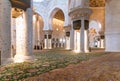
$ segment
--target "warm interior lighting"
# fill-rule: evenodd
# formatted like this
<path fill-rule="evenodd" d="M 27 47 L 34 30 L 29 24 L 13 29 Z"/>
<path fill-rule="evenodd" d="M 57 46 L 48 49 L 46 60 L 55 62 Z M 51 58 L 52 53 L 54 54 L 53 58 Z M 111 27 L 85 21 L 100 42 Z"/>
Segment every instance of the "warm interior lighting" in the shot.
<path fill-rule="evenodd" d="M 59 41 L 60 41 L 61 44 L 62 41 L 61 37 Z"/>
<path fill-rule="evenodd" d="M 54 18 L 53 19 L 53 23 L 59 26 L 63 26 L 64 25 L 64 21 Z"/>
<path fill-rule="evenodd" d="M 60 29 L 57 28 L 56 30 L 58 31 Z"/>

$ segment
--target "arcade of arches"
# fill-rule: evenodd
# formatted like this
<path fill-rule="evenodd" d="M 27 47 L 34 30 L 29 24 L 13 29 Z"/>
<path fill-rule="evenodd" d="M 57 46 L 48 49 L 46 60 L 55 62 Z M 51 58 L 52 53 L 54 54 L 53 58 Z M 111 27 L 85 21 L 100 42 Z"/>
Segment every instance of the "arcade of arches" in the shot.
<path fill-rule="evenodd" d="M 120 45 L 119 47 L 120 41 L 120 29 L 119 25 L 120 21 L 119 19 L 120 15 L 119 13 L 120 1 L 118 0 L 45 0 L 41 1 L 31 0 L 22 0 L 18 1 L 14 0 L 0 0 L 0 48 L 1 52 L 0 56 L 1 64 L 4 65 L 9 63 L 18 62 L 31 61 L 35 59 L 34 55 L 33 54 L 33 50 L 51 49 L 56 48 L 63 48 L 67 50 L 72 50 L 76 52 L 85 53 L 91 52 L 90 48 L 101 48 L 105 50 L 103 51 L 110 52 L 120 52 Z"/>

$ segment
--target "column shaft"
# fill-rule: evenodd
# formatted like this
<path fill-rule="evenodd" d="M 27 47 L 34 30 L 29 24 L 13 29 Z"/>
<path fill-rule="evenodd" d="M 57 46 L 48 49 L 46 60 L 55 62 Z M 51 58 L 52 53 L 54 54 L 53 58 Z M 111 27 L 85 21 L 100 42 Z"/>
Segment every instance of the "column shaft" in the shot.
<path fill-rule="evenodd" d="M 72 25 L 72 29 L 70 30 L 70 48 L 71 50 L 74 50 L 74 29 L 73 29 L 73 25 Z M 73 24 L 73 23 L 72 23 Z"/>
<path fill-rule="evenodd" d="M 52 40 L 50 39 L 48 39 L 48 49 L 52 49 Z"/>
<path fill-rule="evenodd" d="M 84 22 L 84 18 L 81 19 L 81 23 L 80 36 L 80 52 L 84 52 L 84 25 L 85 27 Z"/>
<path fill-rule="evenodd" d="M 38 29 L 37 21 L 38 21 L 37 16 L 36 15 L 35 27 L 35 47 L 37 48 L 38 35 L 37 29 Z"/>
<path fill-rule="evenodd" d="M 84 33 L 85 33 L 85 37 L 84 42 L 85 40 L 85 51 L 86 53 L 89 52 L 89 43 L 88 34 L 88 30 L 85 30 Z"/>
<path fill-rule="evenodd" d="M 37 45 L 40 46 L 40 23 L 38 18 L 37 25 L 37 32 L 38 36 L 37 39 L 38 37 Z"/>
<path fill-rule="evenodd" d="M 45 37 L 44 42 L 45 46 L 44 49 L 52 49 L 52 31 L 50 30 L 46 30 L 44 31 L 45 33 Z"/>
<path fill-rule="evenodd" d="M 100 48 L 101 46 L 100 47 L 101 43 L 99 39 L 97 42 L 97 47 Z"/>
<path fill-rule="evenodd" d="M 68 49 L 69 51 L 70 47 L 70 37 L 66 37 L 66 49 Z"/>
<path fill-rule="evenodd" d="M 101 42 L 100 45 L 101 43 L 101 48 L 104 48 L 104 39 L 101 39 L 100 42 Z"/>
<path fill-rule="evenodd" d="M 48 35 L 46 34 L 44 38 L 44 49 L 47 49 L 48 45 L 47 47 L 47 43 Z"/>
<path fill-rule="evenodd" d="M 1 0 L 0 3 L 1 3 L 0 6 L 0 37 L 1 51 L 1 64 L 3 65 L 13 62 L 11 51 L 11 4 L 9 0 Z"/>
<path fill-rule="evenodd" d="M 33 51 L 32 47 L 34 46 L 32 46 L 33 42 L 32 39 L 33 41 L 33 34 L 32 19 L 32 8 L 28 8 L 26 11 L 26 12 L 23 13 L 23 17 L 24 23 L 23 27 L 17 27 L 16 30 L 17 34 L 16 32 L 16 55 L 14 59 L 15 62 L 19 62 L 30 61 L 34 60 Z"/>

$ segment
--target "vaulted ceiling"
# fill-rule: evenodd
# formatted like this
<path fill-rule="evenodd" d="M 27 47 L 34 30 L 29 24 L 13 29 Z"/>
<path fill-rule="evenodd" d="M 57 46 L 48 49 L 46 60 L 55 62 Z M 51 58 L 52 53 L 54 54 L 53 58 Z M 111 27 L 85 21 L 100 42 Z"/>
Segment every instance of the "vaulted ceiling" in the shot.
<path fill-rule="evenodd" d="M 105 0 L 90 0 L 90 7 L 105 7 Z M 55 14 L 54 18 L 64 21 L 64 15 L 62 11 L 60 10 Z"/>
<path fill-rule="evenodd" d="M 13 14 L 12 12 L 13 17 L 17 17 L 21 14 L 20 10 L 16 9 L 16 8 L 20 8 L 25 9 L 30 6 L 30 0 L 18 0 L 20 1 L 16 0 L 10 0 L 12 4 L 13 7 L 17 7 L 15 8 L 12 10 Z M 105 0 L 90 0 L 90 7 L 105 7 Z M 59 10 L 55 15 L 54 18 L 64 21 L 64 15 L 62 11 L 63 10 Z"/>
<path fill-rule="evenodd" d="M 22 10 L 25 10 L 30 7 L 30 0 L 10 0 L 10 1 L 12 5 L 12 17 L 15 18 L 22 14 Z"/>
<path fill-rule="evenodd" d="M 64 21 L 64 14 L 62 10 L 60 10 L 55 14 L 54 18 Z"/>

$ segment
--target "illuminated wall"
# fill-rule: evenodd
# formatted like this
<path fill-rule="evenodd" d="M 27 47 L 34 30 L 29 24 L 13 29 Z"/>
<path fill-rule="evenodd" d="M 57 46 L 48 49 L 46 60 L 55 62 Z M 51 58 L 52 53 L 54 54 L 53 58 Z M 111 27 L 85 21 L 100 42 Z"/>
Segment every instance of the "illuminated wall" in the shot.
<path fill-rule="evenodd" d="M 58 39 L 59 43 L 65 43 L 65 31 L 63 27 L 64 27 L 64 21 L 63 21 L 53 18 L 53 19 L 52 23 L 53 21 L 52 25 L 53 29 L 52 27 L 53 31 L 52 34 L 52 38 L 56 39 L 54 40 Z"/>

